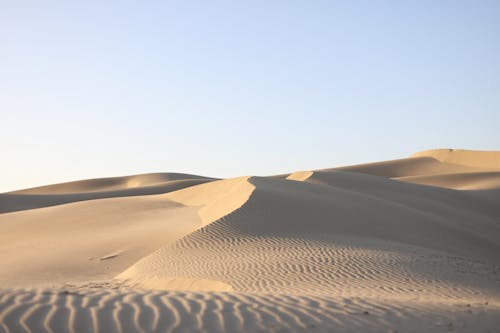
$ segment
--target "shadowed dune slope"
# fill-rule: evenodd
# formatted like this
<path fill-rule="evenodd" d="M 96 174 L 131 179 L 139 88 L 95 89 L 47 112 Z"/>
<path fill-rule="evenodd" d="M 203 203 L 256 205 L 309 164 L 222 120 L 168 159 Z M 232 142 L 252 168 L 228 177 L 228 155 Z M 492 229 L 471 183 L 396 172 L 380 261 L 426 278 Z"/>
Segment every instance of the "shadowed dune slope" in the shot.
<path fill-rule="evenodd" d="M 469 184 L 479 190 L 469 191 L 458 191 L 447 188 L 464 183 L 464 179 L 459 177 L 450 180 L 441 188 L 434 183 L 430 187 L 408 181 L 400 181 L 400 177 L 391 179 L 353 172 L 332 170 L 330 171 L 299 172 L 289 175 L 288 179 L 302 181 L 313 184 L 332 186 L 336 188 L 354 191 L 406 205 L 416 207 L 424 212 L 431 213 L 436 210 L 443 209 L 443 204 L 450 211 L 456 211 L 458 215 L 462 214 L 463 207 L 468 207 L 482 215 L 488 216 L 495 221 L 500 221 L 500 208 L 497 204 L 497 190 L 500 186 L 494 187 L 492 183 L 485 184 L 483 175 L 474 178 L 475 173 L 471 174 L 466 174 L 465 181 L 470 180 Z M 428 177 L 435 177 L 435 182 L 446 182 L 448 177 L 453 178 L 450 173 L 445 178 L 442 174 Z M 480 185 L 486 186 L 486 190 L 481 189 Z M 425 176 L 414 176 L 416 178 Z M 477 197 L 480 192 L 480 198 Z"/>
<path fill-rule="evenodd" d="M 494 171 L 492 172 L 481 172 L 459 173 L 449 173 L 432 175 L 400 177 L 394 178 L 400 181 L 408 182 L 418 184 L 449 188 L 463 190 L 479 190 L 500 189 L 500 172 Z"/>
<path fill-rule="evenodd" d="M 481 206 L 473 203 L 467 205 L 467 198 L 454 191 L 442 189 L 433 195 L 434 188 L 422 188 L 418 185 L 407 184 L 372 176 L 346 173 L 350 178 L 344 179 L 343 188 L 317 182 L 303 182 L 255 177 L 248 180 L 255 188 L 247 202 L 232 213 L 159 250 L 139 261 L 118 277 L 131 285 L 168 289 L 172 280 L 178 282 L 184 278 L 190 283 L 196 279 L 200 280 L 196 290 L 203 290 L 201 280 L 219 281 L 236 291 L 247 292 L 267 292 L 297 294 L 332 294 L 346 296 L 371 296 L 418 295 L 422 297 L 485 297 L 500 293 L 499 275 L 500 226 L 492 217 L 481 212 Z M 384 188 L 379 192 L 368 193 L 364 189 L 367 177 L 371 179 L 373 188 Z M 466 267 L 464 272 L 458 273 L 461 266 Z"/>

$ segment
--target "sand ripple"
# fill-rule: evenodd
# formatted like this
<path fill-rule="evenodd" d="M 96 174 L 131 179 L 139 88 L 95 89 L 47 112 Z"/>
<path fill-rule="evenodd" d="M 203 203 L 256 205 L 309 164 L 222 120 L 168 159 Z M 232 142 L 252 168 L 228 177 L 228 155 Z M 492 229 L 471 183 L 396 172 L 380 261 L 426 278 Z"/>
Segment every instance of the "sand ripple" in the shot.
<path fill-rule="evenodd" d="M 483 302 L 469 303 L 460 302 L 450 303 L 413 301 L 408 299 L 334 298 L 327 296 L 311 296 L 270 294 L 170 292 L 164 291 L 115 291 L 69 290 L 64 291 L 44 290 L 3 290 L 0 294 L 0 332 L 6 333 L 29 332 L 97 332 L 101 333 L 130 332 L 300 332 L 308 331 L 317 332 L 370 332 L 393 331 L 416 332 L 450 330 L 466 332 L 479 324 L 486 329 L 497 329 L 500 304 Z"/>

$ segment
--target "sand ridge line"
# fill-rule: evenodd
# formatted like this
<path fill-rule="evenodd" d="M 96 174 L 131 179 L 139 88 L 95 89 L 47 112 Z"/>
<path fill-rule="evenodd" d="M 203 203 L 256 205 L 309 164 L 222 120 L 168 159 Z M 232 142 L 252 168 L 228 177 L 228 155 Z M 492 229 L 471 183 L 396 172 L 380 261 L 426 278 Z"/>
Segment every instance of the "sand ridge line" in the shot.
<path fill-rule="evenodd" d="M 162 185 L 168 182 L 188 180 L 217 180 L 213 178 L 196 175 L 177 173 L 150 173 L 146 174 L 142 174 L 126 176 L 103 178 L 88 179 L 48 185 L 9 192 L 7 194 L 77 194 L 86 193 L 105 192 L 121 190 L 128 190 L 136 188 Z"/>
<path fill-rule="evenodd" d="M 22 191 L 0 194 L 0 214 L 33 209 L 62 205 L 75 202 L 92 200 L 121 197 L 152 195 L 167 193 L 213 181 L 216 179 L 202 178 L 196 178 L 194 179 L 184 179 L 170 180 L 153 185 L 137 186 L 130 187 L 126 186 L 119 187 L 115 189 L 105 188 L 98 189 L 94 188 L 67 193 L 58 193 L 58 185 L 54 185 L 56 189 L 52 190 L 52 186 L 47 186 L 47 191 L 45 188 L 31 192 L 31 190 Z"/>

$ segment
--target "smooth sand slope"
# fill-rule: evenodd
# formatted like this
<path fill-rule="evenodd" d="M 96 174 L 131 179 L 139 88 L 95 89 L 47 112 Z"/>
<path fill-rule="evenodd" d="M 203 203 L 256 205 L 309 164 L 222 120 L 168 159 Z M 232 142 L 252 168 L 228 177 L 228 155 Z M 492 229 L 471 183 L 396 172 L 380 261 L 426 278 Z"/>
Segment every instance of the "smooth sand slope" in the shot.
<path fill-rule="evenodd" d="M 184 175 L 158 174 L 85 181 L 49 186 L 4 194 L 0 199 L 0 207 L 9 212 L 0 215 L 0 326 L 0 332 L 81 332 L 306 331 L 329 332 L 389 331 L 412 332 L 435 331 L 494 332 L 500 326 L 500 153 L 444 149 L 422 152 L 405 159 L 314 171 L 303 171 L 275 177 L 244 177 L 221 180 Z M 85 201 L 62 204 L 40 197 L 37 208 L 18 211 L 14 195 L 38 195 L 76 196 L 105 193 L 105 197 L 86 197 Z M 157 194 L 149 188 L 187 179 L 205 183 Z M 148 191 L 124 194 L 135 187 Z"/>
<path fill-rule="evenodd" d="M 0 194 L 0 213 L 12 212 L 17 211 L 58 205 L 80 201 L 106 198 L 147 195 L 165 193 L 215 180 L 216 179 L 194 175 L 174 173 L 156 173 L 154 174 L 147 174 L 130 176 L 94 179 L 71 182 L 44 186 Z"/>

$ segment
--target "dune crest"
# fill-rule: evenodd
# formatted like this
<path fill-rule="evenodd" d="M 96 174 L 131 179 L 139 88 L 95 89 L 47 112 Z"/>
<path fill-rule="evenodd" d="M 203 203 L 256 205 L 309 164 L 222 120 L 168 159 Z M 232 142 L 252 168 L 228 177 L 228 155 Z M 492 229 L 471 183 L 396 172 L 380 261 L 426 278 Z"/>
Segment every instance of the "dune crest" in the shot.
<path fill-rule="evenodd" d="M 157 186 L 172 181 L 199 179 L 208 180 L 214 180 L 210 178 L 196 175 L 177 173 L 153 173 L 149 174 L 143 174 L 127 176 L 91 179 L 68 182 L 58 184 L 48 185 L 10 192 L 12 194 L 67 194 L 84 193 L 105 192 L 131 189 L 140 187 Z"/>
<path fill-rule="evenodd" d="M 255 188 L 249 181 L 249 177 L 241 177 L 237 178 L 217 181 L 178 191 L 165 195 L 165 197 L 174 202 L 187 206 L 195 207 L 202 222 L 200 228 L 204 227 L 220 219 L 224 219 L 227 215 L 231 214 L 245 204 L 252 194 Z M 158 266 L 157 260 L 162 261 L 162 248 L 144 258 L 117 276 L 117 279 L 125 281 L 129 284 L 146 288 L 154 287 L 154 289 L 176 290 L 180 289 L 196 291 L 204 290 L 221 291 L 228 291 L 233 289 L 230 284 L 217 279 L 206 279 L 202 277 L 189 274 L 182 276 L 174 275 L 170 276 L 163 274 L 144 274 L 141 267 L 145 266 L 154 269 Z"/>
<path fill-rule="evenodd" d="M 287 180 L 304 181 L 311 177 L 314 173 L 313 171 L 300 171 L 291 174 L 286 177 Z"/>
<path fill-rule="evenodd" d="M 231 285 L 236 292 L 267 292 L 299 294 L 307 290 L 308 294 L 327 294 L 350 297 L 402 294 L 434 298 L 464 297 L 479 298 L 498 293 L 495 273 L 500 262 L 496 253 L 500 253 L 500 225 L 486 215 L 479 214 L 477 205 L 464 205 L 467 200 L 460 195 L 448 198 L 440 193 L 431 197 L 432 189 L 422 192 L 417 185 L 401 183 L 366 175 L 347 174 L 348 178 L 341 187 L 314 183 L 315 178 L 302 182 L 255 177 L 248 179 L 256 188 L 246 203 L 231 214 L 210 224 L 155 252 L 139 261 L 118 277 L 141 283 L 150 279 L 194 278 L 216 280 Z M 461 265 L 476 267 L 476 271 L 468 270 L 464 276 L 454 271 Z M 366 178 L 373 178 L 373 187 L 355 188 L 361 184 L 367 184 Z M 377 216 L 379 211 L 385 211 L 384 216 Z M 475 220 L 473 225 L 468 222 L 471 217 Z"/>
<path fill-rule="evenodd" d="M 249 177 L 239 177 L 231 179 L 217 181 L 197 186 L 194 188 L 189 188 L 173 192 L 165 196 L 170 200 L 188 206 L 192 206 L 200 208 L 198 212 L 203 222 L 204 226 L 228 214 L 237 209 L 248 200 L 255 187 L 248 181 Z"/>

